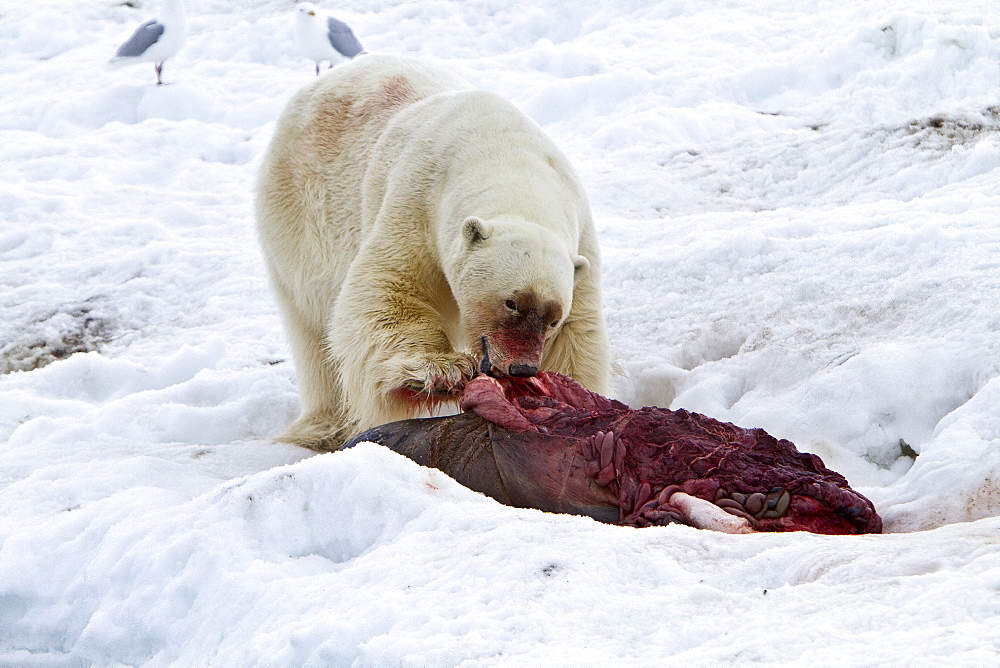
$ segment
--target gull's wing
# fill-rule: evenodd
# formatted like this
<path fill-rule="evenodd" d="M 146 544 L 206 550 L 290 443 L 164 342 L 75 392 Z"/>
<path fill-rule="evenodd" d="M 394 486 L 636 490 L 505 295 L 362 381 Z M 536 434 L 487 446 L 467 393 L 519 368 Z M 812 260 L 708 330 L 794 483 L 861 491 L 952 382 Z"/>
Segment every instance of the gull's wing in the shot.
<path fill-rule="evenodd" d="M 340 53 L 344 56 L 350 58 L 354 57 L 363 51 L 363 47 L 349 26 L 345 23 L 333 17 L 328 17 L 327 20 L 328 31 L 327 35 L 331 45 Z"/>
<path fill-rule="evenodd" d="M 156 21 L 156 19 L 151 19 L 138 27 L 129 39 L 120 46 L 115 55 L 116 58 L 127 57 L 136 57 L 141 55 L 160 39 L 164 31 L 164 26 Z"/>

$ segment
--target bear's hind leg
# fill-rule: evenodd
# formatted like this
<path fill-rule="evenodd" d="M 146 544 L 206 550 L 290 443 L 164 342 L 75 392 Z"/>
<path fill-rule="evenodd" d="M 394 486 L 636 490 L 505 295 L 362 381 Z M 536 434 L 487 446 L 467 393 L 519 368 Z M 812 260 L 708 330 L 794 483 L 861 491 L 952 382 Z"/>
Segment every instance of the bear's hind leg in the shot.
<path fill-rule="evenodd" d="M 321 452 L 329 452 L 336 451 L 356 433 L 356 429 L 345 428 L 344 415 L 313 412 L 303 415 L 275 440 L 282 442 L 290 443 Z"/>
<path fill-rule="evenodd" d="M 357 432 L 347 414 L 339 378 L 327 357 L 327 349 L 323 337 L 310 337 L 311 341 L 299 343 L 293 342 L 293 349 L 303 414 L 277 440 L 292 443 L 315 450 L 324 451 L 336 450 Z"/>
<path fill-rule="evenodd" d="M 339 375 L 330 360 L 323 330 L 297 309 L 287 292 L 278 281 L 273 281 L 275 293 L 283 314 L 294 361 L 302 411 L 301 415 L 277 440 L 320 451 L 336 450 L 357 432 L 348 416 Z"/>

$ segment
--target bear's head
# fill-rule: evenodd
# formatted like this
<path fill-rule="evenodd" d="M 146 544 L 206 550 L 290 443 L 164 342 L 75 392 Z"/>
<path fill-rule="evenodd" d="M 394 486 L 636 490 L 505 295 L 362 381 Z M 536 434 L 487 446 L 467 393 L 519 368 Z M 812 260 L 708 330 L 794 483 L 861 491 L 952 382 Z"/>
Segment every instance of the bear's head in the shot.
<path fill-rule="evenodd" d="M 518 219 L 496 219 L 487 221 L 471 216 L 462 223 L 461 252 L 452 255 L 454 262 L 447 273 L 461 316 L 461 332 L 466 346 L 481 359 L 481 371 L 490 375 L 533 376 L 538 372 L 546 342 L 556 335 L 571 309 L 576 277 L 590 267 L 588 259 L 575 253 L 575 243 L 542 226 Z"/>

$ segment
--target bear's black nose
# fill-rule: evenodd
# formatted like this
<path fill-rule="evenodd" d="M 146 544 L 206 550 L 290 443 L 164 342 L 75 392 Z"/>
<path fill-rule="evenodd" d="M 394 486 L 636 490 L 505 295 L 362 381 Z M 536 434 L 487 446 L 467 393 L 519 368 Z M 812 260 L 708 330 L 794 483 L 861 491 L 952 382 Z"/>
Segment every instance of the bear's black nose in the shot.
<path fill-rule="evenodd" d="M 538 367 L 530 364 L 515 363 L 510 365 L 508 372 L 510 376 L 517 377 L 531 377 L 537 375 L 538 371 Z"/>

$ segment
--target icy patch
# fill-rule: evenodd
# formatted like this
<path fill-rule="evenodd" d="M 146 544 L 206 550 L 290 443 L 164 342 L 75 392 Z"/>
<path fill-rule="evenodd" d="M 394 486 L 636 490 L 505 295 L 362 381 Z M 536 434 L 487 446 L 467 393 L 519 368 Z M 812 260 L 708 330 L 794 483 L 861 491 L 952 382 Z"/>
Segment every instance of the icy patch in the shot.
<path fill-rule="evenodd" d="M 901 130 L 912 136 L 914 145 L 920 148 L 938 151 L 949 151 L 957 147 L 976 143 L 983 139 L 992 139 L 996 141 L 1000 131 L 1000 106 L 992 106 L 979 113 L 973 113 L 962 115 L 938 115 L 909 122 Z"/>
<path fill-rule="evenodd" d="M 64 310 L 37 315 L 33 321 L 20 322 L 16 328 L 8 324 L 0 330 L 7 340 L 0 340 L 0 374 L 37 369 L 76 353 L 97 351 L 115 336 L 118 328 L 118 319 L 101 300 L 92 300 L 78 306 Z"/>
<path fill-rule="evenodd" d="M 710 124 L 710 116 L 693 117 L 689 125 L 667 130 L 661 113 L 657 126 L 643 121 L 641 115 L 632 120 L 631 131 L 624 128 L 601 130 L 594 138 L 602 143 L 615 131 L 615 144 L 636 144 L 651 136 L 676 143 L 654 163 L 636 163 L 640 192 L 648 191 L 659 215 L 704 210 L 762 211 L 791 207 L 838 206 L 889 199 L 908 201 L 926 194 L 929 181 L 942 188 L 994 170 L 1000 162 L 1000 108 L 991 107 L 979 112 L 942 114 L 893 125 L 878 125 L 865 128 L 826 127 L 824 123 L 786 119 L 776 127 L 753 133 L 735 133 L 739 138 L 713 136 L 726 133 Z M 608 146 L 611 160 L 635 164 L 637 159 L 623 146 Z M 670 114 L 676 124 L 683 118 L 676 110 Z"/>

